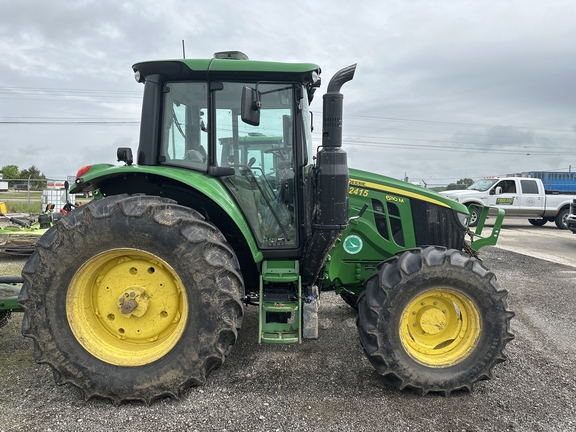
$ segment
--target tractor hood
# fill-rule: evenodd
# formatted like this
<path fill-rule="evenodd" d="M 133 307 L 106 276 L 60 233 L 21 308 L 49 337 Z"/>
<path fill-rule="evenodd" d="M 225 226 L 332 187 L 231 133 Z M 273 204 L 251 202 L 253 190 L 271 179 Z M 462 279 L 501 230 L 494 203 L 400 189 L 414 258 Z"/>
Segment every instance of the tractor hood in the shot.
<path fill-rule="evenodd" d="M 357 187 L 364 187 L 379 190 L 389 193 L 394 196 L 402 196 L 417 199 L 441 206 L 451 208 L 456 211 L 463 213 L 468 213 L 467 207 L 457 202 L 452 198 L 425 188 L 406 182 L 382 175 L 354 169 L 350 169 L 350 188 Z"/>

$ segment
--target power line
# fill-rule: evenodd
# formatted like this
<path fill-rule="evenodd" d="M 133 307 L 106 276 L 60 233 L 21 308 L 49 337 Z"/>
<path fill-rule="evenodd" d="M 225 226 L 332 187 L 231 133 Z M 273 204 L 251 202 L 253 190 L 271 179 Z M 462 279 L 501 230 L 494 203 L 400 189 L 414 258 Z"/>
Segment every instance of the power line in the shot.
<path fill-rule="evenodd" d="M 122 93 L 125 94 L 132 94 L 137 95 L 142 93 L 137 91 L 115 90 L 91 89 L 69 89 L 47 88 L 19 87 L 0 87 L 0 93 L 10 93 L 14 94 L 23 93 L 41 92 L 52 93 L 61 93 L 65 92 L 86 93 L 91 94 L 95 93 L 118 94 Z"/>
<path fill-rule="evenodd" d="M 391 140 L 414 141 L 419 141 L 429 143 L 460 144 L 469 146 L 473 146 L 476 148 L 481 145 L 487 145 L 487 143 L 480 143 L 460 141 L 440 140 L 433 140 L 421 138 L 413 138 L 391 137 L 360 136 L 353 136 L 353 138 L 383 139 Z M 500 143 L 500 142 L 493 145 L 504 146 L 519 147 L 527 149 L 532 148 L 540 148 L 543 146 L 537 145 L 532 145 L 532 143 Z M 555 149 L 571 151 L 574 147 L 560 147 L 556 146 Z M 356 141 L 350 140 L 351 136 L 346 136 L 345 134 L 344 139 L 348 138 L 348 143 L 353 143 Z M 405 144 L 399 143 L 397 145 L 403 145 Z M 370 142 L 376 144 L 379 142 Z M 357 142 L 363 142 L 362 140 Z"/>
<path fill-rule="evenodd" d="M 352 118 L 367 119 L 372 120 L 385 121 L 432 124 L 447 125 L 463 126 L 486 127 L 515 127 L 519 129 L 544 130 L 566 132 L 575 132 L 574 130 L 569 128 L 563 129 L 556 129 L 544 127 L 535 127 L 491 124 L 467 123 L 453 122 L 439 121 L 414 119 L 383 117 L 373 116 L 363 116 L 349 115 L 346 117 Z"/>
<path fill-rule="evenodd" d="M 110 124 L 114 125 L 119 124 L 139 124 L 139 121 L 76 121 L 6 121 L 0 120 L 0 124 L 26 125 L 76 125 L 97 124 L 101 125 L 106 124 Z"/>
<path fill-rule="evenodd" d="M 347 124 L 346 129 L 358 128 L 363 130 L 366 129 L 375 129 L 385 131 L 415 132 L 419 133 L 434 134 L 455 135 L 460 136 L 470 136 L 492 138 L 518 138 L 518 135 L 496 135 L 476 133 L 471 133 L 447 131 L 436 131 L 416 129 L 396 128 L 385 127 L 369 126 L 364 125 L 360 126 L 356 124 Z M 574 141 L 576 138 L 554 138 L 554 140 L 559 141 Z"/>
<path fill-rule="evenodd" d="M 51 120 L 59 121 L 64 120 L 98 120 L 103 121 L 101 120 L 123 121 L 136 121 L 135 119 L 131 118 L 99 117 L 58 117 L 24 116 L 20 116 L 22 117 L 17 116 L 13 117 L 7 116 L 0 116 L 0 119 L 17 120 L 15 119 L 28 120 L 32 119 Z"/>
<path fill-rule="evenodd" d="M 94 96 L 90 96 L 90 99 L 72 99 L 66 98 L 58 99 L 36 98 L 10 98 L 0 97 L 0 99 L 5 100 L 33 101 L 56 102 L 89 102 L 112 103 L 136 104 L 136 102 L 123 101 L 119 100 L 98 100 L 94 99 Z M 139 100 L 142 98 L 136 98 Z"/>

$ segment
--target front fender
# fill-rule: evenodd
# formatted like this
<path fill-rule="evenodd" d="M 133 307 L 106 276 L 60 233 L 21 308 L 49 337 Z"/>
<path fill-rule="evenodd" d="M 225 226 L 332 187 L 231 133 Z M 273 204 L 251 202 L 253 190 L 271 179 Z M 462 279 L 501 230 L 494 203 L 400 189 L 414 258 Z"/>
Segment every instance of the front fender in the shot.
<path fill-rule="evenodd" d="M 168 182 L 172 185 L 177 185 L 181 191 L 188 191 L 197 195 L 200 194 L 219 208 L 232 220 L 242 234 L 255 262 L 260 262 L 263 258 L 250 228 L 244 216 L 228 191 L 217 178 L 198 172 L 180 168 L 160 166 L 124 166 L 120 167 L 108 164 L 100 164 L 92 166 L 78 178 L 70 192 L 75 193 L 86 191 L 92 191 L 95 199 L 103 198 L 102 191 L 112 194 L 125 193 L 149 193 L 152 189 L 154 194 L 169 197 L 179 201 L 178 197 L 168 195 L 163 188 L 164 184 Z M 137 181 L 133 179 L 143 179 Z"/>

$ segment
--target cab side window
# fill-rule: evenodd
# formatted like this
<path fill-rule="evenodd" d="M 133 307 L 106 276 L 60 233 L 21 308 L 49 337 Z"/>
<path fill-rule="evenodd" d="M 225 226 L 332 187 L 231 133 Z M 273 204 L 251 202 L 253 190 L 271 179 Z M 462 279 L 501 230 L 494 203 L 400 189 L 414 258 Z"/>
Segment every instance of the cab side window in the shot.
<path fill-rule="evenodd" d="M 207 112 L 206 103 L 207 87 L 205 83 L 167 83 L 165 89 L 161 149 L 161 163 L 202 171 L 207 171 L 207 131 L 204 119 L 204 113 Z"/>
<path fill-rule="evenodd" d="M 496 187 L 501 187 L 502 191 L 503 194 L 510 193 L 516 193 L 516 188 L 515 181 L 513 180 L 503 180 L 496 185 Z"/>
<path fill-rule="evenodd" d="M 538 186 L 535 180 L 521 180 L 520 183 L 521 183 L 522 193 L 525 194 L 538 194 Z"/>

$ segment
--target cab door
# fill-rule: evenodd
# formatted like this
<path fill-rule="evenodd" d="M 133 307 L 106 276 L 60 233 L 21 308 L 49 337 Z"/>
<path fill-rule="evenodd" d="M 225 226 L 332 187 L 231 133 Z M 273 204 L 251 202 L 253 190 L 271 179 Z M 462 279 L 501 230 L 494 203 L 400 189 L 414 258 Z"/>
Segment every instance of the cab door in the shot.
<path fill-rule="evenodd" d="M 520 210 L 523 215 L 535 215 L 537 216 L 542 214 L 545 208 L 545 201 L 542 194 L 539 190 L 539 183 L 534 179 L 521 179 L 520 182 L 521 193 L 520 198 Z"/>
<path fill-rule="evenodd" d="M 504 209 L 507 215 L 512 216 L 517 216 L 520 208 L 520 196 L 517 189 L 516 179 L 507 179 L 505 180 L 501 180 L 491 187 L 489 192 L 488 205 L 498 207 Z"/>

